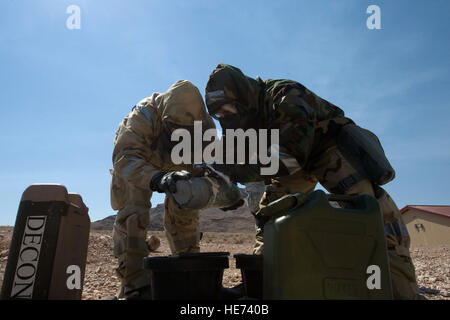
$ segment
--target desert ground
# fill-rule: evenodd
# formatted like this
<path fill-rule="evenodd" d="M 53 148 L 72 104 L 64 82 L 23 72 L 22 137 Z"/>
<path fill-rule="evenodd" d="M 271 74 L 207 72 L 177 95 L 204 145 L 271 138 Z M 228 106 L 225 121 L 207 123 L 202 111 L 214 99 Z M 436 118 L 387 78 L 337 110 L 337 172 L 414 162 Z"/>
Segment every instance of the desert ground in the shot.
<path fill-rule="evenodd" d="M 112 233 L 108 230 L 91 230 L 89 244 L 87 261 L 82 298 L 84 300 L 94 300 L 114 296 L 119 286 L 119 281 L 114 271 L 116 260 L 113 255 Z M 437 300 L 450 300 L 450 249 L 447 245 L 439 247 L 417 247 L 411 248 L 411 253 L 416 269 L 416 273 L 421 293 L 428 299 Z M 230 267 L 224 271 L 223 283 L 224 287 L 233 287 L 241 282 L 240 270 L 236 269 L 233 255 L 237 253 L 251 253 L 253 242 L 253 233 L 204 232 L 201 242 L 201 252 L 216 252 L 225 251 L 230 253 Z M 2 282 L 8 256 L 13 227 L 0 227 L 0 286 Z M 149 235 L 153 235 L 161 239 L 161 246 L 150 256 L 165 256 L 171 254 L 163 231 L 149 231 Z"/>

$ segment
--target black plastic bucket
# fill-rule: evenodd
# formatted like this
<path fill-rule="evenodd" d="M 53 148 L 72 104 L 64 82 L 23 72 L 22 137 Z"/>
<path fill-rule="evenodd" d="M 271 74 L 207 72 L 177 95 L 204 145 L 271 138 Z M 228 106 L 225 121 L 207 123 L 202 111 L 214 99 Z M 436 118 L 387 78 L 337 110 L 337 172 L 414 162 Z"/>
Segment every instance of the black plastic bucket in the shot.
<path fill-rule="evenodd" d="M 261 255 L 235 254 L 234 257 L 236 260 L 236 268 L 240 268 L 244 287 L 246 297 L 256 299 L 263 299 L 263 256 Z"/>
<path fill-rule="evenodd" d="M 150 257 L 144 258 L 144 268 L 151 271 L 152 300 L 159 300 L 202 299 L 219 299 L 224 269 L 229 267 L 228 252 L 206 252 L 208 253 L 186 254 L 162 257 Z"/>

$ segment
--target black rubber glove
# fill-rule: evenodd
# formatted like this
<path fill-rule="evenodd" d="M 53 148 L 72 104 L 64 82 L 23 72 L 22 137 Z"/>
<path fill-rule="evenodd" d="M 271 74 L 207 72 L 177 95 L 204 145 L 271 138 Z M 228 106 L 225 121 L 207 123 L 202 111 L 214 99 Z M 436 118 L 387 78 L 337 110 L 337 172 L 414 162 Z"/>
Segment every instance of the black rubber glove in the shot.
<path fill-rule="evenodd" d="M 182 170 L 181 171 L 161 172 L 155 174 L 151 180 L 150 185 L 150 190 L 162 193 L 168 192 L 173 193 L 177 192 L 176 191 L 176 181 L 184 179 L 187 180 L 191 178 L 191 174 L 188 171 Z"/>

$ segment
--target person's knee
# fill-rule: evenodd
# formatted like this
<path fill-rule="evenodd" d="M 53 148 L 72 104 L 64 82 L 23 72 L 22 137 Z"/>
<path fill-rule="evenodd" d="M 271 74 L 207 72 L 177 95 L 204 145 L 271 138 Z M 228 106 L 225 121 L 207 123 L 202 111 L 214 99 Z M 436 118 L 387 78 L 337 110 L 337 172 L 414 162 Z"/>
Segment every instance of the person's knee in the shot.
<path fill-rule="evenodd" d="M 136 228 L 142 230 L 142 229 L 146 230 L 149 224 L 149 214 L 148 210 L 143 212 L 139 212 L 131 215 L 126 219 L 127 228 Z"/>
<path fill-rule="evenodd" d="M 117 259 L 118 258 L 125 252 L 126 248 L 126 242 L 127 234 L 125 228 L 115 223 L 113 226 L 113 234 L 112 239 L 113 237 L 113 243 L 114 255 Z"/>
<path fill-rule="evenodd" d="M 415 270 L 412 260 L 408 255 L 402 254 L 396 249 L 388 250 L 389 262 L 393 293 L 394 299 L 416 299 L 419 293 L 416 279 Z"/>
<path fill-rule="evenodd" d="M 147 229 L 149 222 L 148 214 L 145 214 L 146 210 L 141 210 L 141 212 L 132 213 L 123 219 L 114 222 L 113 231 L 114 254 L 119 260 L 119 268 L 133 268 L 135 255 L 139 259 L 149 254 L 146 238 Z"/>
<path fill-rule="evenodd" d="M 164 225 L 166 236 L 168 240 L 171 251 L 173 254 L 186 253 L 195 253 L 200 252 L 199 241 L 200 243 L 200 220 L 199 218 L 200 214 L 199 210 L 187 210 L 179 209 L 170 199 L 166 199 L 164 217 Z"/>

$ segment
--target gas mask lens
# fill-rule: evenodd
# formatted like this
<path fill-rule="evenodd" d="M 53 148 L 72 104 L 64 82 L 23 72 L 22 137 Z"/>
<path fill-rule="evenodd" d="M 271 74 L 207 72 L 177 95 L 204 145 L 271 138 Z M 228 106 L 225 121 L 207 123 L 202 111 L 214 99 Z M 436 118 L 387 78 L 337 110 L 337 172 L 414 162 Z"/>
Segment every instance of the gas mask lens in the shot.
<path fill-rule="evenodd" d="M 220 119 L 231 117 L 236 117 L 234 116 L 238 115 L 238 111 L 234 104 L 228 103 L 227 104 L 223 104 L 220 108 L 219 107 L 216 111 L 212 116 L 217 120 L 222 120 Z"/>

